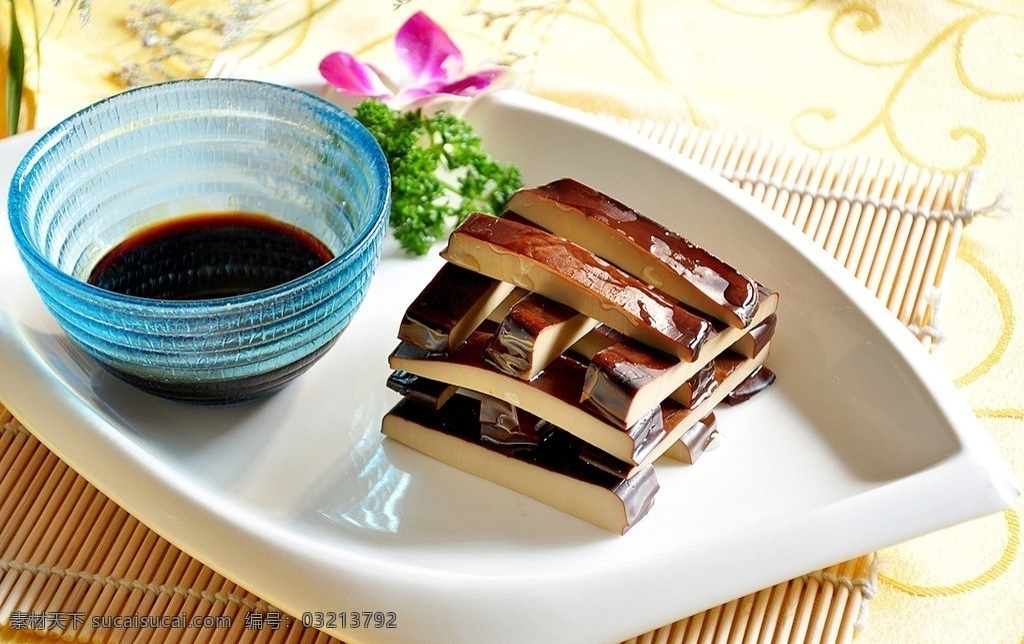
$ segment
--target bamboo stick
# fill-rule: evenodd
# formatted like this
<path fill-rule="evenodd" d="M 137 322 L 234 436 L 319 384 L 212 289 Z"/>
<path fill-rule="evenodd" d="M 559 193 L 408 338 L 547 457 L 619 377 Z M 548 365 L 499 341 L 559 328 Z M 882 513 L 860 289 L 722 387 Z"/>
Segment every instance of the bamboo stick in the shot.
<path fill-rule="evenodd" d="M 881 165 L 878 175 L 878 180 L 872 182 L 855 231 L 851 242 L 847 258 L 844 264 L 846 268 L 852 272 L 858 280 L 864 283 L 866 273 L 861 271 L 861 264 L 864 257 L 868 239 L 871 239 L 871 232 L 884 216 L 884 209 L 877 206 L 888 193 L 894 192 L 898 183 L 898 179 L 892 162 L 885 160 Z M 870 270 L 870 262 L 866 268 Z"/>
<path fill-rule="evenodd" d="M 901 269 L 901 278 L 898 285 L 896 297 L 899 303 L 898 307 L 891 307 L 900 321 L 907 325 L 913 323 L 911 316 L 917 304 L 919 295 L 930 286 L 922 282 L 928 258 L 928 249 L 933 242 L 938 225 L 938 219 L 917 217 L 911 235 L 911 239 L 907 246 Z M 936 172 L 921 205 L 933 211 L 942 209 L 947 199 L 950 182 L 949 175 Z"/>
<path fill-rule="evenodd" d="M 701 633 L 705 622 L 708 617 L 709 612 L 702 612 L 689 618 L 687 626 L 686 637 L 683 642 L 686 644 L 697 644 L 700 640 Z"/>
<path fill-rule="evenodd" d="M 854 240 L 860 227 L 867 201 L 872 197 L 872 191 L 880 188 L 882 182 L 878 178 L 882 165 L 879 159 L 870 158 L 861 172 L 861 178 L 857 186 L 857 195 L 860 197 L 849 204 L 847 215 L 842 227 L 834 240 L 827 241 L 826 249 L 842 264 L 848 268 L 850 255 Z"/>
<path fill-rule="evenodd" d="M 731 625 L 731 631 L 727 640 L 728 644 L 740 644 L 744 641 L 756 600 L 763 591 L 748 595 L 738 600 L 738 604 L 736 613 Z"/>
<path fill-rule="evenodd" d="M 753 644 L 761 640 L 762 631 L 765 627 L 766 619 L 768 614 L 773 592 L 772 588 L 760 591 L 755 595 L 755 599 L 747 625 L 746 631 L 742 640 L 743 644 Z"/>
<path fill-rule="evenodd" d="M 838 202 L 831 194 L 842 194 L 846 189 L 847 183 L 852 173 L 851 166 L 854 162 L 854 157 L 843 157 L 828 189 L 823 191 L 825 195 L 815 201 L 815 206 L 809 214 L 808 218 L 801 231 L 821 247 L 824 243 L 824 239 L 821 233 L 822 228 L 826 229 L 830 226 L 835 213 Z"/>
<path fill-rule="evenodd" d="M 835 196 L 834 210 L 827 224 L 820 227 L 816 234 L 816 241 L 831 255 L 835 258 L 839 240 L 846 227 L 853 204 L 859 201 L 860 189 L 865 176 L 864 170 L 870 159 L 858 157 L 853 160 L 853 166 L 850 171 L 843 191 Z"/>
<path fill-rule="evenodd" d="M 884 217 L 884 223 L 875 242 L 869 247 L 872 266 L 865 283 L 870 291 L 879 299 L 885 302 L 893 270 L 891 266 L 892 248 L 899 243 L 904 232 L 904 219 L 901 212 L 895 208 L 888 208 Z M 906 164 L 899 190 L 894 197 L 896 201 L 906 203 L 911 191 L 919 191 L 919 178 L 922 170 Z"/>
<path fill-rule="evenodd" d="M 925 222 L 922 218 L 906 212 L 899 212 L 896 232 L 887 250 L 886 265 L 876 296 L 894 312 L 898 310 L 903 269 L 907 255 L 912 253 L 911 247 L 914 240 L 914 232 Z M 911 205 L 926 205 L 932 184 L 932 173 L 926 170 L 919 170 L 911 192 L 904 201 Z"/>
<path fill-rule="evenodd" d="M 860 244 L 856 245 L 857 250 L 855 268 L 855 276 L 863 284 L 867 285 L 874 265 L 877 247 L 887 220 L 889 209 L 887 205 L 892 202 L 897 192 L 905 183 L 904 175 L 907 170 L 905 166 L 894 165 L 886 171 L 885 180 L 878 194 L 878 199 L 880 206 L 872 205 L 867 227 L 860 236 Z"/>

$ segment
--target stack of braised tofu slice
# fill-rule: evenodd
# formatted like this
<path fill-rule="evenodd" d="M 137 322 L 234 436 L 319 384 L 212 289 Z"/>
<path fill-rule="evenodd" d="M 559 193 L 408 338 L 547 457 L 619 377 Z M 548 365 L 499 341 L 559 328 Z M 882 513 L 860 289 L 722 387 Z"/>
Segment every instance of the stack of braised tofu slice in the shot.
<path fill-rule="evenodd" d="M 519 492 L 621 535 L 648 513 L 659 487 L 652 463 L 662 455 L 693 464 L 717 434 L 716 405 L 740 403 L 772 383 L 775 374 L 764 364 L 775 327 L 778 295 L 692 243 L 607 196 L 569 178 L 538 187 L 519 190 L 503 216 L 471 215 L 450 237 L 443 266 L 407 310 L 399 330 L 400 343 L 389 359 L 394 371 L 387 384 L 404 397 L 383 419 L 382 430 L 386 435 L 447 464 Z"/>

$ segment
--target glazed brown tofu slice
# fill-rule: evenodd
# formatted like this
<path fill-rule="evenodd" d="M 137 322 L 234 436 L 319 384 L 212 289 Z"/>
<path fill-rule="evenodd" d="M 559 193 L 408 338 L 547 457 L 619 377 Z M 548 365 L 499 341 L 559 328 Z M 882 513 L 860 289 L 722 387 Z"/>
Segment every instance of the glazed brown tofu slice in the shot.
<path fill-rule="evenodd" d="M 400 326 L 398 334 L 399 339 L 432 352 L 447 352 L 459 346 L 466 338 L 514 288 L 512 285 L 451 264 L 445 263 L 407 309 Z"/>
<path fill-rule="evenodd" d="M 728 405 L 738 405 L 748 400 L 763 391 L 775 382 L 776 378 L 775 372 L 766 365 L 762 365 L 729 393 L 729 394 L 722 402 Z"/>
<path fill-rule="evenodd" d="M 709 447 L 718 436 L 717 420 L 713 412 L 697 422 L 684 432 L 680 438 L 665 451 L 664 456 L 688 464 L 693 464 Z"/>
<path fill-rule="evenodd" d="M 714 375 L 714 359 L 674 391 L 670 397 L 685 408 L 691 408 L 699 404 L 708 397 L 717 385 Z"/>
<path fill-rule="evenodd" d="M 673 302 L 637 279 L 598 257 L 583 247 L 529 225 L 478 213 L 472 215 L 451 234 L 448 246 L 442 254 L 448 261 L 468 269 L 540 294 L 574 309 L 627 335 L 686 361 L 694 361 L 705 343 L 717 334 L 711 322 Z"/>
<path fill-rule="evenodd" d="M 596 320 L 536 293 L 530 293 L 518 300 L 506 313 L 486 350 L 488 361 L 496 368 L 506 374 L 526 380 L 531 380 L 553 360 L 598 324 Z"/>
<path fill-rule="evenodd" d="M 580 401 L 582 387 L 586 372 L 586 365 L 566 355 L 560 356 L 532 380 L 526 381 L 500 373 L 486 362 L 484 350 L 492 335 L 487 331 L 481 330 L 473 333 L 459 349 L 448 354 L 434 354 L 408 344 L 399 345 L 389 358 L 391 368 L 495 397 L 508 402 L 527 412 L 547 420 L 625 462 L 635 465 L 645 458 L 674 426 L 664 426 L 665 412 L 681 406 L 671 401 L 651 409 L 630 426 L 617 425 L 593 407 Z"/>
<path fill-rule="evenodd" d="M 701 370 L 693 363 L 688 363 L 654 350 L 628 338 L 624 338 L 588 356 L 590 361 L 582 397 L 590 400 L 605 413 L 627 425 L 646 410 L 670 397 L 687 407 L 693 406 L 696 394 L 706 393 L 706 389 L 696 388 Z M 771 315 L 744 335 L 743 330 L 730 328 L 720 336 L 730 338 L 737 333 L 743 334 L 727 350 L 752 359 L 769 344 L 775 328 L 775 316 Z"/>
<path fill-rule="evenodd" d="M 487 395 L 460 388 L 457 395 L 471 397 L 480 401 L 480 428 L 482 440 L 509 447 L 538 444 L 543 437 L 542 425 L 531 421 L 537 417 L 527 413 L 522 423 L 519 418 L 519 409 L 506 401 Z M 666 450 L 663 456 L 690 464 L 694 463 L 718 435 L 717 421 L 714 413 L 710 413 L 683 433 L 677 441 Z M 627 478 L 634 467 L 585 442 L 580 450 L 579 457 L 587 463 L 621 478 Z M 422 389 L 437 390 L 441 384 L 421 378 L 423 382 Z M 423 401 L 414 396 L 406 395 L 406 399 Z M 714 375 L 713 364 L 710 370 Z"/>
<path fill-rule="evenodd" d="M 573 179 L 564 178 L 538 187 L 520 189 L 507 204 L 510 210 L 538 226 L 575 242 L 615 265 L 684 303 L 733 327 L 744 328 L 749 326 L 756 310 L 757 294 L 755 282 L 706 250 L 610 197 Z"/>
<path fill-rule="evenodd" d="M 625 338 L 595 353 L 591 357 L 581 394 L 582 400 L 589 402 L 608 418 L 626 425 L 652 407 L 658 405 L 702 370 L 696 363 L 683 362 L 674 357 L 654 350 L 629 338 Z"/>
<path fill-rule="evenodd" d="M 712 397 L 718 402 L 714 404 L 734 404 L 729 402 L 730 396 L 734 396 L 746 386 L 756 389 L 750 396 L 762 391 L 774 381 L 774 377 L 762 376 L 757 374 L 771 371 L 764 363 L 771 348 L 766 346 L 757 357 L 750 359 L 730 351 L 716 359 L 715 379 L 718 386 Z M 708 407 L 708 414 L 695 423 L 692 415 L 686 420 L 693 425 L 681 432 L 678 439 L 673 440 L 675 431 L 669 437 L 667 447 L 663 452 L 663 456 L 692 465 L 701 456 L 718 437 L 719 431 L 714 413 Z M 705 404 L 697 406 L 703 409 Z"/>
<path fill-rule="evenodd" d="M 764 364 L 770 352 L 770 343 L 762 352 L 753 358 L 746 358 L 736 354 L 726 353 L 715 360 L 717 386 L 703 401 L 691 409 L 678 407 L 665 414 L 664 423 L 675 426 L 662 440 L 637 466 L 641 467 L 651 463 L 671 448 L 692 429 L 696 423 L 713 412 L 716 406 L 720 403 L 738 386 L 760 367 Z"/>
<path fill-rule="evenodd" d="M 632 477 L 642 466 L 652 462 L 699 420 L 709 414 L 734 388 L 763 363 L 769 352 L 770 346 L 752 360 L 738 356 L 725 360 L 728 370 L 716 369 L 715 389 L 690 410 L 670 399 L 655 407 L 630 427 L 620 425 L 591 404 L 578 402 L 586 367 L 568 356 L 561 356 L 533 380 L 528 382 L 502 374 L 489 366 L 483 358 L 483 348 L 489 339 L 487 331 L 477 331 L 456 351 L 450 354 L 432 354 L 407 344 L 400 345 L 390 356 L 391 368 L 457 386 L 504 400 L 527 412 L 547 420 L 633 467 L 627 475 Z"/>
<path fill-rule="evenodd" d="M 524 495 L 616 534 L 624 534 L 649 512 L 659 487 L 653 466 L 647 465 L 629 478 L 617 476 L 587 462 L 579 456 L 584 447 L 582 441 L 551 425 L 548 430 L 534 429 L 530 432 L 544 437 L 534 446 L 504 446 L 481 438 L 478 403 L 469 398 L 457 395 L 438 412 L 428 406 L 405 400 L 399 402 L 382 420 L 382 431 L 385 435 L 445 464 Z M 548 422 L 533 418 L 529 422 L 544 424 Z"/>
<path fill-rule="evenodd" d="M 612 342 L 607 333 L 609 326 L 597 331 L 598 321 L 538 294 L 516 289 L 508 299 L 515 302 L 513 306 L 499 305 L 488 318 L 501 324 L 487 350 L 489 362 L 504 373 L 528 380 L 545 368 L 549 362 L 587 335 L 595 335 L 607 338 L 595 337 L 588 343 L 581 343 L 580 347 L 592 347 L 589 351 L 583 348 L 583 355 L 589 358 Z M 756 355 L 770 339 L 774 330 L 776 297 L 771 293 L 765 293 L 761 306 L 754 318 L 755 326 L 748 331 L 727 327 L 720 330 L 717 336 L 708 341 L 702 353 L 704 358 L 715 354 L 725 347 L 749 357 Z M 693 395 L 703 391 L 692 386 L 701 381 L 699 374 L 709 368 L 698 363 L 686 363 L 690 366 L 681 366 L 677 379 L 685 379 L 686 373 L 694 372 L 679 388 L 673 397 L 688 407 L 693 404 Z"/>
<path fill-rule="evenodd" d="M 454 396 L 472 398 L 480 402 L 479 416 L 481 440 L 507 447 L 512 447 L 538 444 L 543 437 L 543 425 L 535 422 L 536 416 L 524 412 L 525 422 L 520 422 L 520 410 L 513 404 L 501 399 L 468 389 L 457 387 L 404 372 L 394 372 L 388 381 L 389 387 L 403 395 L 405 400 L 427 406 L 434 410 L 440 410 Z M 709 414 L 681 436 L 678 444 L 666 450 L 666 456 L 691 463 L 703 452 L 707 445 L 718 434 L 714 414 Z M 585 442 L 578 456 L 588 463 L 622 478 L 628 477 L 634 465 L 623 461 Z M 713 381 L 714 365 L 709 365 Z"/>
<path fill-rule="evenodd" d="M 769 343 L 773 336 L 777 325 L 777 314 L 774 313 L 758 323 L 738 340 L 730 346 L 730 350 L 746 357 L 752 357 L 760 352 Z"/>
<path fill-rule="evenodd" d="M 410 373 L 401 371 L 393 371 L 386 380 L 388 388 L 400 394 L 406 398 L 431 407 L 436 410 L 441 408 L 458 390 L 456 386 L 438 381 L 425 379 Z"/>

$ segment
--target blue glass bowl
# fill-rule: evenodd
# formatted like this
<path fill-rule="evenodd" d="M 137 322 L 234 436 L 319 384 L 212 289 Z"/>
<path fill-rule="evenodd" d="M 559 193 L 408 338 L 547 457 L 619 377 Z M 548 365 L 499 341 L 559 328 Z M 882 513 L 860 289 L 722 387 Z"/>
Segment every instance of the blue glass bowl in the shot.
<path fill-rule="evenodd" d="M 326 101 L 296 90 L 250 80 L 180 80 L 131 90 L 87 107 L 50 130 L 32 147 L 14 174 L 9 197 L 9 216 L 18 250 L 44 303 L 69 336 L 116 376 L 154 395 L 199 403 L 218 404 L 252 399 L 277 390 L 324 355 L 359 307 L 379 260 L 390 208 L 390 177 L 385 157 L 371 135 L 354 119 Z M 86 283 L 94 266 L 103 255 L 137 231 L 178 217 L 210 212 L 262 213 L 313 234 L 334 254 L 333 259 L 313 271 L 283 284 L 239 296 L 178 302 L 122 295 Z"/>

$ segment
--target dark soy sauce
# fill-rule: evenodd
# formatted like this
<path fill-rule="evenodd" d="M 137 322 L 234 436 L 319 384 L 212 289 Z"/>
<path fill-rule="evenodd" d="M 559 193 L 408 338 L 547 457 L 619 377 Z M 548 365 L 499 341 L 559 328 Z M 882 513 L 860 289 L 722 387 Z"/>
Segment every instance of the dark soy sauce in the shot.
<path fill-rule="evenodd" d="M 138 297 L 168 300 L 192 300 L 221 298 L 245 294 L 277 286 L 302 276 L 329 261 L 334 256 L 325 245 L 308 232 L 262 215 L 235 212 L 198 214 L 169 221 L 139 231 L 112 249 L 96 264 L 89 278 L 89 283 L 110 291 Z"/>

